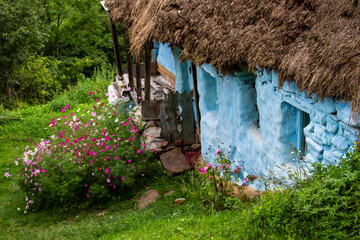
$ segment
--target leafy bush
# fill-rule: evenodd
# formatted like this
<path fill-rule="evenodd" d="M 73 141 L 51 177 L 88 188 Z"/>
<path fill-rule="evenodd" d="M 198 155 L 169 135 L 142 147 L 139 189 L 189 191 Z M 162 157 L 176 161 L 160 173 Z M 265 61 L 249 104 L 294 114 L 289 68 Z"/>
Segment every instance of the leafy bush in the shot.
<path fill-rule="evenodd" d="M 286 233 L 288 237 L 300 239 L 359 239 L 360 235 L 360 199 L 360 155 L 359 148 L 354 146 L 353 150 L 342 159 L 338 165 L 333 165 L 325 166 L 321 164 L 314 164 L 314 169 L 310 178 L 303 180 L 293 187 L 291 191 L 287 190 L 275 192 L 276 193 L 269 192 L 263 195 L 259 204 L 254 207 L 251 216 L 251 222 L 263 228 L 268 228 L 275 232 L 281 232 Z"/>
<path fill-rule="evenodd" d="M 64 106 L 61 110 L 65 115 L 52 118 L 49 127 L 53 135 L 36 143 L 32 147 L 28 147 L 24 153 L 24 157 L 16 161 L 19 167 L 20 186 L 25 192 L 26 209 L 38 210 L 50 206 L 58 206 L 68 208 L 86 207 L 95 202 L 100 203 L 113 198 L 123 198 L 131 196 L 137 188 L 147 183 L 149 173 L 152 169 L 151 153 L 145 151 L 145 146 L 140 144 L 139 130 L 135 121 L 129 117 L 122 103 L 112 106 L 101 102 L 102 98 L 98 97 L 92 109 L 81 110 L 71 109 L 70 105 Z M 98 95 L 97 91 L 90 91 L 91 96 Z M 68 111 L 72 111 L 68 116 L 64 113 Z"/>
<path fill-rule="evenodd" d="M 57 92 L 61 91 L 61 84 L 57 80 L 58 69 L 59 61 L 50 61 L 48 58 L 40 56 L 29 56 L 24 64 L 16 70 L 13 76 L 14 80 L 14 84 L 17 89 L 17 97 L 22 100 L 28 103 L 42 103 L 51 99 Z"/>

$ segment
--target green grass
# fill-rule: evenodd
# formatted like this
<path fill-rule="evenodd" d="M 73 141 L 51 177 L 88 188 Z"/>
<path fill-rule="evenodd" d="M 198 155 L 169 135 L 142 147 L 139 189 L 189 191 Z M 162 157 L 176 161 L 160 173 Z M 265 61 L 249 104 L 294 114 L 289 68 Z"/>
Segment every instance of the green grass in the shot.
<path fill-rule="evenodd" d="M 208 208 L 204 207 L 196 188 L 196 183 L 189 173 L 174 177 L 163 173 L 153 179 L 148 189 L 158 189 L 161 199 L 149 205 L 144 210 L 138 210 L 138 201 L 140 196 L 148 190 L 144 189 L 133 198 L 126 201 L 116 201 L 101 203 L 86 210 L 76 210 L 66 211 L 62 209 L 49 209 L 38 212 L 25 213 L 16 209 L 24 205 L 24 195 L 17 186 L 12 183 L 13 179 L 4 177 L 5 172 L 12 172 L 14 165 L 14 160 L 22 155 L 26 146 L 30 144 L 29 137 L 33 140 L 47 137 L 49 133 L 46 128 L 51 118 L 63 115 L 59 109 L 70 103 L 71 111 L 75 111 L 79 108 L 90 108 L 92 99 L 87 95 L 90 89 L 106 89 L 113 76 L 109 71 L 102 70 L 95 72 L 93 79 L 87 79 L 71 90 L 59 96 L 47 104 L 35 106 L 26 106 L 10 111 L 0 108 L 0 115 L 21 119 L 0 121 L 0 239 L 159 239 L 336 239 L 337 234 L 321 226 L 330 226 L 334 221 L 327 217 L 326 210 L 323 217 L 319 219 L 315 214 L 319 209 L 325 210 L 334 208 L 328 201 L 328 197 L 342 199 L 343 193 L 337 190 L 337 194 L 327 194 L 336 184 L 327 184 L 326 188 L 322 181 L 335 182 L 340 186 L 344 183 L 358 186 L 358 178 L 350 178 L 354 173 L 359 174 L 358 170 L 349 170 L 338 168 L 329 169 L 319 173 L 318 180 L 310 182 L 291 194 L 286 191 L 273 194 L 265 194 L 262 199 L 245 203 L 237 202 L 235 207 L 230 210 L 221 212 L 215 212 Z M 359 206 L 358 190 L 350 193 L 346 192 L 346 198 L 351 205 L 343 209 L 356 216 L 357 212 L 352 213 L 350 208 Z M 338 222 L 334 223 L 334 229 L 342 225 L 346 226 L 343 235 L 355 228 L 353 224 L 348 225 L 338 217 Z M 182 206 L 174 205 L 173 200 L 183 196 L 186 200 Z M 360 233 L 355 232 L 351 239 L 360 239 Z M 166 191 L 175 190 L 173 195 L 165 196 Z M 360 155 L 356 155 L 352 157 L 360 160 Z M 350 176 L 348 180 L 344 180 L 345 175 Z M 307 221 L 302 222 L 305 213 Z M 184 183 L 189 187 L 185 192 Z"/>
<path fill-rule="evenodd" d="M 87 95 L 89 90 L 94 88 L 105 89 L 109 82 L 101 81 L 107 77 L 99 71 L 95 79 L 82 82 L 74 89 L 56 98 L 47 104 L 20 108 L 11 111 L 0 109 L 0 116 L 14 117 L 21 120 L 5 120 L 0 125 L 0 239 L 149 239 L 245 239 L 241 217 L 234 218 L 234 214 L 240 216 L 242 212 L 229 212 L 213 213 L 203 206 L 202 202 L 191 194 L 187 194 L 181 191 L 181 183 L 187 180 L 188 174 L 175 177 L 170 176 L 164 173 L 161 177 L 154 179 L 152 185 L 148 188 L 155 188 L 161 193 L 161 199 L 140 211 L 137 204 L 139 197 L 147 190 L 145 189 L 132 199 L 124 202 L 112 202 L 94 206 L 88 210 L 75 210 L 68 212 L 58 209 L 45 210 L 38 213 L 18 211 L 17 208 L 23 206 L 24 196 L 17 186 L 13 185 L 12 178 L 5 178 L 4 173 L 11 172 L 14 165 L 14 160 L 22 155 L 26 146 L 34 140 L 47 137 L 49 133 L 46 128 L 51 118 L 63 115 L 59 109 L 70 103 L 72 112 L 80 108 L 91 108 L 90 100 Z M 174 205 L 173 201 L 180 197 L 185 197 L 186 201 L 182 206 Z M 165 196 L 164 194 L 172 189 L 176 191 L 173 195 Z M 76 95 L 84 100 L 75 101 Z"/>

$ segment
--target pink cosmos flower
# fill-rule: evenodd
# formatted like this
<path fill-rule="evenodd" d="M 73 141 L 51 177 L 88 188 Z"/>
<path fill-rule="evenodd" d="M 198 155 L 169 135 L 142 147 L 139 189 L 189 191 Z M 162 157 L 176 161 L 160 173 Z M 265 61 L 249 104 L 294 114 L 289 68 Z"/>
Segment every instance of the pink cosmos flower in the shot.
<path fill-rule="evenodd" d="M 212 176 L 209 176 L 209 180 L 213 179 L 212 178 Z"/>
<path fill-rule="evenodd" d="M 244 182 L 248 182 L 249 181 L 247 177 L 244 177 Z"/>
<path fill-rule="evenodd" d="M 43 173 L 45 172 L 45 169 L 41 169 L 40 172 Z"/>
<path fill-rule="evenodd" d="M 107 174 L 109 174 L 109 169 L 107 167 L 105 170 L 106 175 Z"/>
<path fill-rule="evenodd" d="M 96 112 L 92 112 L 91 115 L 92 116 L 96 116 Z"/>
<path fill-rule="evenodd" d="M 215 156 L 218 156 L 221 151 L 220 149 L 215 152 Z"/>
<path fill-rule="evenodd" d="M 67 104 L 65 108 L 68 109 L 69 109 L 70 106 L 68 105 Z"/>
<path fill-rule="evenodd" d="M 123 181 L 124 180 L 124 176 L 120 179 Z"/>
<path fill-rule="evenodd" d="M 64 112 L 66 111 L 66 109 L 62 108 L 61 107 L 61 111 Z"/>
<path fill-rule="evenodd" d="M 137 150 L 137 153 L 140 154 L 141 152 L 141 150 Z"/>
<path fill-rule="evenodd" d="M 89 93 L 92 97 L 93 93 L 91 90 Z"/>

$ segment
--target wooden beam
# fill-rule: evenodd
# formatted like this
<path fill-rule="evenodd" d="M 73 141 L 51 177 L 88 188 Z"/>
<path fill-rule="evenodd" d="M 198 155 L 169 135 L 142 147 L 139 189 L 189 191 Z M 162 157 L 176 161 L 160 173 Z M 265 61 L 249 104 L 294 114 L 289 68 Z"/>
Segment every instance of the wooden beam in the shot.
<path fill-rule="evenodd" d="M 113 45 L 114 52 L 116 65 L 118 74 L 121 80 L 122 79 L 123 79 L 122 65 L 120 57 L 119 47 L 118 38 L 117 32 L 116 25 L 111 19 L 110 15 L 109 13 L 109 17 L 111 28 L 112 37 Z"/>
<path fill-rule="evenodd" d="M 136 87 L 137 103 L 140 104 L 142 100 L 142 99 L 138 97 L 141 97 L 141 74 L 140 76 L 141 72 L 140 73 L 141 69 L 140 59 L 136 59 Z"/>
<path fill-rule="evenodd" d="M 199 97 L 197 83 L 197 74 L 196 67 L 193 63 L 192 65 L 192 69 L 193 83 L 193 89 L 195 102 L 196 110 L 197 122 L 199 129 L 200 127 L 200 123 L 201 117 L 199 107 Z"/>
<path fill-rule="evenodd" d="M 150 71 L 151 53 L 151 42 L 149 42 L 145 44 L 145 100 L 150 100 L 151 96 L 150 87 L 150 79 L 151 75 Z"/>
<path fill-rule="evenodd" d="M 171 72 L 166 68 L 160 64 L 158 62 L 158 72 L 168 80 L 175 86 L 176 80 L 176 75 Z"/>
<path fill-rule="evenodd" d="M 132 62 L 132 58 L 130 50 L 129 32 L 127 27 L 123 26 L 124 41 L 126 53 L 127 61 L 127 67 L 129 79 L 129 85 L 132 91 L 133 89 L 134 91 L 133 71 Z"/>

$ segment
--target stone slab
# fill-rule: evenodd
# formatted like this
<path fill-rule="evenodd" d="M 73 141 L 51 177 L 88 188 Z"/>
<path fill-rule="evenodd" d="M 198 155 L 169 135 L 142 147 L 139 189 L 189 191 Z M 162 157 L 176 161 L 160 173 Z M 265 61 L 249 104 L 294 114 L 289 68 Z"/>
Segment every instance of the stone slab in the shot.
<path fill-rule="evenodd" d="M 157 190 L 153 189 L 151 189 L 147 191 L 144 196 L 140 197 L 139 204 L 139 209 L 143 209 L 149 204 L 155 202 L 159 197 L 160 199 L 160 195 Z"/>
<path fill-rule="evenodd" d="M 187 163 L 185 155 L 182 152 L 180 148 L 176 148 L 172 150 L 161 155 L 160 158 L 164 168 L 166 171 L 172 174 L 180 173 L 184 171 L 185 170 L 192 168 L 191 167 L 189 163 Z"/>

